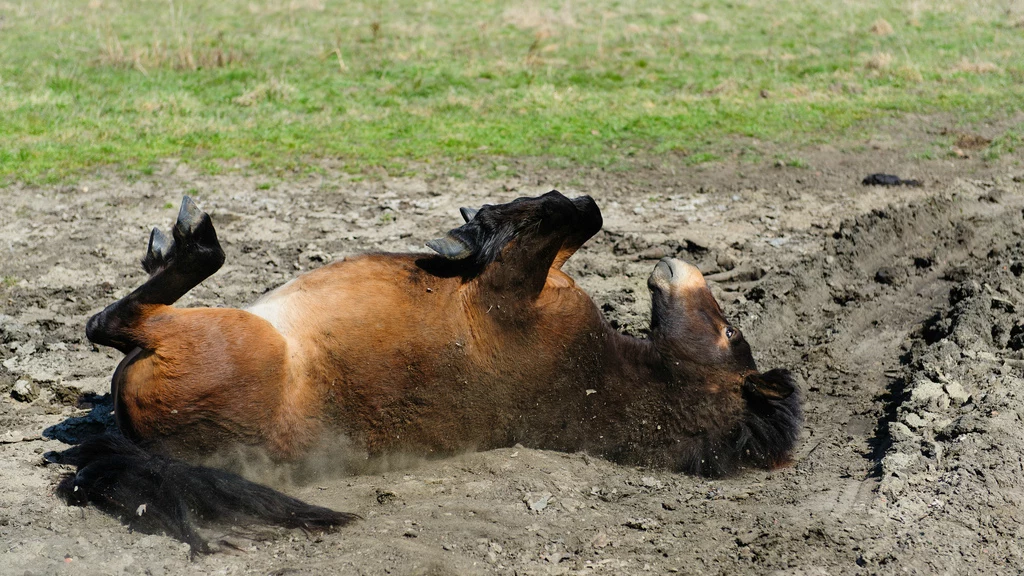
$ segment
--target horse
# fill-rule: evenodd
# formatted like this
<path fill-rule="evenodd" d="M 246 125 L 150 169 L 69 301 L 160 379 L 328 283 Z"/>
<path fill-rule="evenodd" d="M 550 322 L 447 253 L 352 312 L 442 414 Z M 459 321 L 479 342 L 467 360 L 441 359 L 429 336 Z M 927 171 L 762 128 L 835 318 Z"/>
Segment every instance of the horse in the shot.
<path fill-rule="evenodd" d="M 434 254 L 371 253 L 346 258 L 301 275 L 244 308 L 175 308 L 173 303 L 220 268 L 225 260 L 211 217 L 185 196 L 170 236 L 154 228 L 142 264 L 149 277 L 141 286 L 92 317 L 85 328 L 88 340 L 126 354 L 112 376 L 115 422 L 123 438 L 103 438 L 51 458 L 80 468 L 62 487 L 77 503 L 96 501 L 124 518 L 145 502 L 161 502 L 164 529 L 202 551 L 207 550 L 192 521 L 224 516 L 325 530 L 353 521 L 354 516 L 308 505 L 230 474 L 181 462 L 177 458 L 198 459 L 233 443 L 258 447 L 280 462 L 300 459 L 327 435 L 342 435 L 372 456 L 399 453 L 438 456 L 517 445 L 568 452 L 582 451 L 616 462 L 719 478 L 746 468 L 775 468 L 788 464 L 802 424 L 801 395 L 791 373 L 784 368 L 760 372 L 742 332 L 726 318 L 697 267 L 674 257 L 659 260 L 647 281 L 652 303 L 649 335 L 643 339 L 621 333 L 610 325 L 594 302 L 561 268 L 603 225 L 600 209 L 588 195 L 570 199 L 556 192 L 461 211 L 465 223 L 427 244 Z M 190 482 L 162 482 L 161 469 L 167 470 Z"/>

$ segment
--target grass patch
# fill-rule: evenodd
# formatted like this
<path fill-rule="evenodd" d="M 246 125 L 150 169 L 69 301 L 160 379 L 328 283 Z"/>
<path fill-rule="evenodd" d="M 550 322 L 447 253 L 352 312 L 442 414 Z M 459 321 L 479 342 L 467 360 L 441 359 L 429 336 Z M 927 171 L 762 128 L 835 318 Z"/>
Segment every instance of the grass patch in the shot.
<path fill-rule="evenodd" d="M 809 164 L 801 158 L 782 155 L 776 155 L 774 165 L 777 167 L 789 167 L 805 169 L 809 168 Z"/>
<path fill-rule="evenodd" d="M 338 159 L 351 171 L 400 166 L 404 160 L 480 159 L 492 156 L 543 156 L 574 164 L 613 166 L 634 154 L 681 154 L 695 164 L 722 156 L 733 137 L 799 145 L 855 137 L 866 122 L 903 113 L 955 112 L 966 121 L 1015 112 L 1024 100 L 1024 36 L 1014 24 L 1023 16 L 994 1 L 954 0 L 936 4 L 881 0 L 845 2 L 781 0 L 777 2 L 682 0 L 669 6 L 656 0 L 534 1 L 511 4 L 455 0 L 441 4 L 398 0 L 341 4 L 317 0 L 203 1 L 54 0 L 50 2 L 0 2 L 0 180 L 54 181 L 92 167 L 111 164 L 146 174 L 161 159 L 174 156 L 212 173 L 223 169 L 228 159 L 241 159 L 261 169 L 305 169 L 320 158 Z M 996 155 L 1018 148 L 1020 128 L 996 141 Z"/>

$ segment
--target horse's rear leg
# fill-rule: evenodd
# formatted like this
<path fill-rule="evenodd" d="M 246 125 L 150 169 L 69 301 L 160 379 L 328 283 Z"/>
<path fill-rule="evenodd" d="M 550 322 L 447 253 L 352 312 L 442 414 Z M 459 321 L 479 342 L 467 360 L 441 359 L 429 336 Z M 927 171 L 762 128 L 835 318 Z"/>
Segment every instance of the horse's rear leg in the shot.
<path fill-rule="evenodd" d="M 225 256 L 220 246 L 210 217 L 187 196 L 183 200 L 170 238 L 155 228 L 151 234 L 146 255 L 142 262 L 143 268 L 151 274 L 148 280 L 126 297 L 112 304 L 88 321 L 85 334 L 94 343 L 116 348 L 127 354 L 136 347 L 146 347 L 135 328 L 147 309 L 155 306 L 172 304 L 194 287 L 217 271 L 224 262 Z"/>

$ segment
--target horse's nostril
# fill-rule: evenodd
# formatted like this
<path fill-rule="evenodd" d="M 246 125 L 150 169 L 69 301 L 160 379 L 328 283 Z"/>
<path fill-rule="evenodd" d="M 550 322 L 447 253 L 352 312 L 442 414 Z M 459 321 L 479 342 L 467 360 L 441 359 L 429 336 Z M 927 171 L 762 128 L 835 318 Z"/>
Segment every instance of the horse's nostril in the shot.
<path fill-rule="evenodd" d="M 656 268 L 660 269 L 662 274 L 666 275 L 671 280 L 674 276 L 674 272 L 673 268 L 670 263 L 666 260 L 661 260 L 656 266 Z"/>

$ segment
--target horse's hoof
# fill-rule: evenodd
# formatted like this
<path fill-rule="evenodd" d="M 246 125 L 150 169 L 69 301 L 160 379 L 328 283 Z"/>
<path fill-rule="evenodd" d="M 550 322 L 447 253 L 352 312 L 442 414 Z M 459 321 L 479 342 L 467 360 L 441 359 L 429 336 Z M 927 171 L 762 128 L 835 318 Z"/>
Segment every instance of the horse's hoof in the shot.
<path fill-rule="evenodd" d="M 162 232 L 158 228 L 154 228 L 151 233 L 147 249 L 146 255 L 142 262 L 143 269 L 151 275 L 167 265 L 170 260 L 174 244 L 173 239 Z"/>

